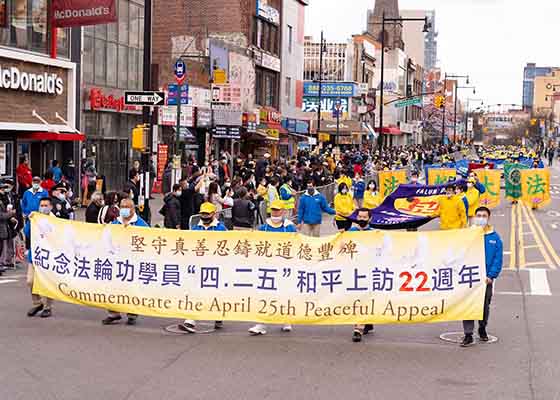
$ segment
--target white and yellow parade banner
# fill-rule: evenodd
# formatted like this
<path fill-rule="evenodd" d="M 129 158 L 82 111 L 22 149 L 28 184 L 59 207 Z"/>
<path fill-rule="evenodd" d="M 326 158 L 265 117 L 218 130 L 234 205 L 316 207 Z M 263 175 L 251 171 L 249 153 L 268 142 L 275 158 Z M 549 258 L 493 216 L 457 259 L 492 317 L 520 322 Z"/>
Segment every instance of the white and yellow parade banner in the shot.
<path fill-rule="evenodd" d="M 484 295 L 486 291 L 483 231 L 478 228 L 453 231 L 418 232 L 390 232 L 384 231 L 350 232 L 322 238 L 315 238 L 289 233 L 237 232 L 200 232 L 90 224 L 63 220 L 35 213 L 31 217 L 31 252 L 35 273 L 33 292 L 60 301 L 149 316 L 186 319 L 250 321 L 270 323 L 317 324 L 390 323 L 416 323 L 482 319 Z"/>
<path fill-rule="evenodd" d="M 528 207 L 535 208 L 540 208 L 546 206 L 551 202 L 550 191 L 550 171 L 548 168 L 542 169 L 526 169 L 520 171 L 521 187 L 521 199 Z"/>
<path fill-rule="evenodd" d="M 400 169 L 401 170 L 383 171 L 379 171 L 378 175 L 379 181 L 379 187 L 380 193 L 384 198 L 388 196 L 396 190 L 400 184 L 407 184 L 407 179 L 406 170 Z"/>

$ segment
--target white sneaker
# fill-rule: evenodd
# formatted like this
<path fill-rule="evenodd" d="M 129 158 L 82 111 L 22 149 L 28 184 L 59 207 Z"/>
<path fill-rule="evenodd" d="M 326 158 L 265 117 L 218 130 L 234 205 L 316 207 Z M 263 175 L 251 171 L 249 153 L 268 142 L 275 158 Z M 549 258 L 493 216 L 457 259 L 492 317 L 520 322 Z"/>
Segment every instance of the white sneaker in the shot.
<path fill-rule="evenodd" d="M 183 323 L 178 326 L 180 330 L 191 333 L 196 333 L 196 321 L 192 320 L 185 320 Z"/>
<path fill-rule="evenodd" d="M 262 324 L 257 324 L 248 330 L 251 335 L 265 335 L 266 333 L 266 326 Z"/>
<path fill-rule="evenodd" d="M 289 324 L 284 325 L 281 329 L 282 331 L 283 332 L 291 332 L 292 330 L 292 326 Z"/>

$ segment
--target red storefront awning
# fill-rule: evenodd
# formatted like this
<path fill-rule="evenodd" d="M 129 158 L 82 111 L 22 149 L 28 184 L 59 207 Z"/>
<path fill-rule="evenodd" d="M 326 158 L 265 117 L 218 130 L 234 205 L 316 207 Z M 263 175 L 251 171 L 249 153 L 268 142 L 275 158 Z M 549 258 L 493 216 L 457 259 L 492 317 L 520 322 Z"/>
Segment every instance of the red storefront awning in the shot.
<path fill-rule="evenodd" d="M 50 132 L 25 132 L 18 135 L 18 139 L 38 140 L 43 141 L 85 141 L 86 136 L 82 133 L 72 133 Z"/>
<path fill-rule="evenodd" d="M 402 135 L 402 131 L 397 127 L 390 126 L 386 127 L 383 127 L 382 130 L 382 134 L 393 135 Z M 379 132 L 379 128 L 377 126 L 374 131 Z"/>

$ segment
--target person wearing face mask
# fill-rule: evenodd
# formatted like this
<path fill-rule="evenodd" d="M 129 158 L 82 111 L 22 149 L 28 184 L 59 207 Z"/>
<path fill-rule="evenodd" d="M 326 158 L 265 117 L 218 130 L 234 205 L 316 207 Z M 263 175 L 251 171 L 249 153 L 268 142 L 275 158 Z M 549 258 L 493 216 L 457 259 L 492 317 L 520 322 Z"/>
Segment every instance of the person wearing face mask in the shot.
<path fill-rule="evenodd" d="M 414 171 L 411 173 L 410 182 L 409 184 L 414 185 L 420 185 L 419 181 L 419 177 L 418 172 Z"/>
<path fill-rule="evenodd" d="M 469 178 L 467 182 L 467 189 L 465 193 L 465 197 L 468 203 L 468 211 L 467 215 L 470 219 L 474 217 L 475 211 L 479 207 L 480 195 L 486 192 L 484 185 L 480 183 L 477 179 L 474 173 Z"/>
<path fill-rule="evenodd" d="M 338 192 L 334 199 L 334 207 L 336 212 L 335 221 L 338 230 L 341 232 L 349 230 L 352 225 L 352 223 L 347 217 L 353 213 L 354 209 L 354 203 L 352 195 L 349 191 L 347 185 L 344 183 L 340 183 L 338 188 Z"/>
<path fill-rule="evenodd" d="M 65 182 L 61 182 L 53 187 L 52 192 L 53 213 L 56 217 L 64 219 L 70 219 L 73 212 L 73 210 L 66 197 L 68 190 L 68 186 Z"/>
<path fill-rule="evenodd" d="M 480 207 L 475 211 L 475 215 L 472 220 L 472 225 L 483 228 L 484 232 L 486 277 L 486 289 L 484 303 L 483 319 L 479 321 L 478 333 L 481 342 L 487 342 L 489 339 L 487 332 L 487 327 L 489 316 L 489 309 L 491 301 L 493 289 L 493 283 L 499 276 L 502 270 L 503 256 L 503 244 L 499 235 L 489 223 L 491 212 L 487 207 Z M 464 337 L 461 343 L 461 347 L 469 347 L 474 345 L 473 331 L 476 322 L 472 321 L 463 321 Z"/>
<path fill-rule="evenodd" d="M 123 198 L 120 203 L 119 217 L 111 223 L 115 225 L 121 225 L 125 227 L 131 226 L 140 227 L 150 227 L 140 216 L 136 214 L 135 205 L 131 198 Z M 102 325 L 111 325 L 121 320 L 122 318 L 120 313 L 108 310 L 108 316 L 102 320 Z M 137 315 L 129 313 L 127 315 L 127 325 L 135 325 L 137 321 Z"/>
<path fill-rule="evenodd" d="M 216 215 L 217 210 L 215 205 L 209 202 L 204 202 L 200 208 L 200 222 L 191 229 L 194 231 L 227 231 L 227 229 L 223 223 L 217 220 Z M 192 320 L 185 320 L 183 323 L 178 325 L 179 329 L 185 332 L 192 333 L 196 333 L 196 321 Z M 215 321 L 214 329 L 223 329 L 223 321 Z"/>
<path fill-rule="evenodd" d="M 85 221 L 88 223 L 98 223 L 98 219 L 100 212 L 103 207 L 105 203 L 103 193 L 96 191 L 91 195 L 91 201 L 86 210 L 85 215 Z"/>
<path fill-rule="evenodd" d="M 325 196 L 316 190 L 314 185 L 313 180 L 309 180 L 306 185 L 307 188 L 305 194 L 304 192 L 299 201 L 297 218 L 298 228 L 304 234 L 315 237 L 320 237 L 320 228 L 322 221 L 322 213 L 325 212 L 331 215 L 335 215 L 336 211 L 329 206 L 325 197 Z"/>
<path fill-rule="evenodd" d="M 463 201 L 455 193 L 456 186 L 453 182 L 446 187 L 446 193 L 444 196 L 440 196 L 439 201 L 439 208 L 438 215 L 440 219 L 440 230 L 460 229 L 467 226 L 466 211 Z"/>
<path fill-rule="evenodd" d="M 362 177 L 361 173 L 357 172 L 352 182 L 353 195 L 356 207 L 360 209 L 363 205 L 364 197 L 366 189 L 366 184 Z"/>
<path fill-rule="evenodd" d="M 261 225 L 258 230 L 264 232 L 296 233 L 297 231 L 295 225 L 290 220 L 286 218 L 284 201 L 280 200 L 275 200 L 271 205 L 271 216 L 267 219 L 265 224 Z M 266 334 L 266 326 L 263 324 L 257 324 L 249 329 L 249 333 L 253 336 Z M 293 329 L 289 323 L 282 326 L 282 332 L 289 332 Z"/>
<path fill-rule="evenodd" d="M 370 225 L 370 210 L 366 208 L 361 208 L 357 210 L 357 214 L 356 221 L 355 225 L 350 228 L 349 232 L 359 232 L 372 231 L 373 229 Z M 359 342 L 362 340 L 362 336 L 369 333 L 369 332 L 373 331 L 373 324 L 356 324 L 353 331 L 352 340 L 354 342 Z"/>
<path fill-rule="evenodd" d="M 36 176 L 32 178 L 32 185 L 29 189 L 24 192 L 21 204 L 23 214 L 26 218 L 33 212 L 39 210 L 39 204 L 41 199 L 48 197 L 48 192 L 41 187 L 41 181 L 40 177 Z"/>
<path fill-rule="evenodd" d="M 2 241 L 2 246 L 0 250 L 0 270 L 9 268 L 14 269 L 15 267 L 15 242 L 14 240 L 23 227 L 23 220 L 19 201 L 16 194 L 13 190 L 14 184 L 13 180 L 9 179 L 3 179 L 0 184 L 0 203 L 5 206 L 6 212 L 11 213 L 13 210 L 14 214 L 7 220 L 8 238 Z"/>
<path fill-rule="evenodd" d="M 295 206 L 295 196 L 294 198 L 295 191 L 293 188 L 293 179 L 291 176 L 287 176 L 284 184 L 280 187 L 279 194 L 281 199 L 284 203 L 284 207 L 287 217 L 290 218 L 292 217 Z"/>
<path fill-rule="evenodd" d="M 49 318 L 52 314 L 52 299 L 32 293 L 34 277 L 34 266 L 32 261 L 31 240 L 31 224 L 30 220 L 27 220 L 24 229 L 25 240 L 27 252 L 27 260 L 28 264 L 27 275 L 27 283 L 31 291 L 32 307 L 27 313 L 27 317 L 33 317 L 41 311 L 40 318 Z M 44 197 L 39 200 L 38 208 L 37 211 L 45 215 L 53 215 L 51 211 L 53 207 L 52 199 L 49 197 Z"/>
<path fill-rule="evenodd" d="M 164 201 L 164 205 L 159 213 L 164 215 L 164 227 L 170 229 L 181 229 L 181 205 L 180 198 L 182 194 L 182 188 L 180 184 L 173 184 L 173 191 L 165 196 Z"/>
<path fill-rule="evenodd" d="M 378 207 L 381 203 L 383 199 L 380 194 L 377 190 L 377 185 L 375 181 L 371 180 L 368 184 L 367 189 L 364 194 L 363 208 L 371 210 Z"/>

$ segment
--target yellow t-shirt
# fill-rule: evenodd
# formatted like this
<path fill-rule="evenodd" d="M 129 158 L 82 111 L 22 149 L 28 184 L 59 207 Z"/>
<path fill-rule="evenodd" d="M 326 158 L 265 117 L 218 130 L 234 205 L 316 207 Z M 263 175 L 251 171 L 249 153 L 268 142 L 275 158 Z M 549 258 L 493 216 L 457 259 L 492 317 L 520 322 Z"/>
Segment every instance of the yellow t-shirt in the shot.
<path fill-rule="evenodd" d="M 335 196 L 334 202 L 334 206 L 336 213 L 342 215 L 347 216 L 351 215 L 354 210 L 354 204 L 352 195 L 349 193 L 345 194 L 339 193 Z M 337 215 L 335 218 L 336 220 L 343 221 L 347 219 Z"/>

